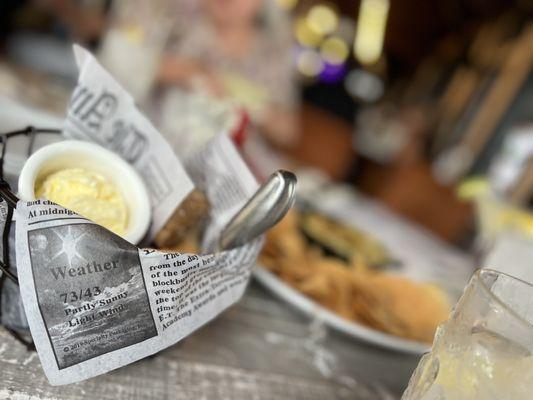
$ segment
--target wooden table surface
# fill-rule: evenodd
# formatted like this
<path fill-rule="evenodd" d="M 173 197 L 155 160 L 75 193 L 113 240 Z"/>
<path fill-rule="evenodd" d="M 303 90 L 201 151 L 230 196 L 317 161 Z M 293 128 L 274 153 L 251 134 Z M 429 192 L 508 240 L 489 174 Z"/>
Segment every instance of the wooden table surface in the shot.
<path fill-rule="evenodd" d="M 77 384 L 55 387 L 50 386 L 44 376 L 36 353 L 29 352 L 0 327 L 0 399 L 25 400 L 47 399 L 51 400 L 76 399 L 155 399 L 370 399 L 374 400 L 398 398 L 417 362 L 417 357 L 387 351 L 354 340 L 329 330 L 301 315 L 273 297 L 253 281 L 244 298 L 237 304 L 178 344 L 149 359 L 145 359 L 107 374 Z"/>
<path fill-rule="evenodd" d="M 243 299 L 211 322 L 176 345 L 163 351 L 159 355 L 75 385 L 52 387 L 47 383 L 36 355 L 28 352 L 0 328 L 0 400 L 127 399 L 329 399 L 374 400 L 399 398 L 418 360 L 417 356 L 387 350 L 347 337 L 305 317 L 252 281 Z M 370 231 L 405 263 L 402 270 L 413 277 L 448 284 L 450 293 L 464 286 L 470 273 L 471 259 L 451 248 L 422 229 L 411 224 L 371 201 L 345 188 L 336 187 L 315 195 L 325 212 L 342 211 L 342 220 L 356 221 L 361 229 Z"/>

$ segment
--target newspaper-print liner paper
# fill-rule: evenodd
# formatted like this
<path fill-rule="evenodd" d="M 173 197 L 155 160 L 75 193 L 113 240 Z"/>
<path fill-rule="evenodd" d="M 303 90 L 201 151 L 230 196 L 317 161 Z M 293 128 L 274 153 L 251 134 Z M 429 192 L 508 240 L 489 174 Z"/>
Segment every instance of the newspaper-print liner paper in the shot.
<path fill-rule="evenodd" d="M 16 240 L 17 268 L 24 307 L 34 341 L 44 370 L 51 384 L 56 385 L 72 383 L 107 372 L 155 353 L 177 342 L 213 318 L 240 298 L 249 280 L 252 266 L 256 259 L 262 243 L 261 238 L 241 247 L 228 251 L 205 255 L 166 253 L 150 249 L 140 249 L 112 233 L 75 213 L 47 200 L 40 199 L 33 202 L 19 202 L 16 211 Z M 199 166 L 204 163 L 204 178 L 211 189 L 207 192 L 210 202 L 214 204 L 207 229 L 214 241 L 218 231 L 257 189 L 258 185 L 226 135 L 218 135 L 203 152 L 210 157 L 197 157 L 196 171 L 203 171 Z"/>
<path fill-rule="evenodd" d="M 147 238 L 151 241 L 164 225 L 173 212 L 193 188 L 193 184 L 179 160 L 166 140 L 136 106 L 132 96 L 102 67 L 91 53 L 75 44 L 74 51 L 79 71 L 78 83 L 71 96 L 63 129 L 63 135 L 67 138 L 94 142 L 118 154 L 133 166 L 142 177 L 148 190 L 152 207 L 152 224 Z"/>

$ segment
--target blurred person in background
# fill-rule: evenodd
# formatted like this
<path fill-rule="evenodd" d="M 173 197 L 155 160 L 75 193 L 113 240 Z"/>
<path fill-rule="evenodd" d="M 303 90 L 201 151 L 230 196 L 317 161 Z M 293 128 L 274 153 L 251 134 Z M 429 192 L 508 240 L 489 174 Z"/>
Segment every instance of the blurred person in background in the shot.
<path fill-rule="evenodd" d="M 298 99 L 292 59 L 292 39 L 288 17 L 272 0 L 173 0 L 150 2 L 140 1 L 132 2 L 114 2 L 112 26 L 104 38 L 99 58 L 110 71 L 130 92 L 138 103 L 144 106 L 180 157 L 185 158 L 209 138 L 220 131 L 233 131 L 248 118 L 250 123 L 247 144 L 254 140 L 263 144 L 267 142 L 283 147 L 292 145 L 297 138 L 297 117 Z"/>
<path fill-rule="evenodd" d="M 171 38 L 161 61 L 157 77 L 157 83 L 166 86 L 175 85 L 190 89 L 200 81 L 211 94 L 220 98 L 230 98 L 245 107 L 251 118 L 252 125 L 271 141 L 278 145 L 288 146 L 294 143 L 297 137 L 296 111 L 298 104 L 292 64 L 291 38 L 287 22 L 271 0 L 202 0 L 196 14 L 196 18 L 185 20 L 186 13 L 177 20 L 178 26 Z"/>

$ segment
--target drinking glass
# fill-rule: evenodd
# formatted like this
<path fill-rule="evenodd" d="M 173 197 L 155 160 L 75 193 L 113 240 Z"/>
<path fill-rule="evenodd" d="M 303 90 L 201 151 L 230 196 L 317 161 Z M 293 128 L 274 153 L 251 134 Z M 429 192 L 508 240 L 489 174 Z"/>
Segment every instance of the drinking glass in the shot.
<path fill-rule="evenodd" d="M 499 272 L 482 268 L 474 274 L 453 311 L 450 319 L 438 328 L 431 352 L 423 356 L 401 400 L 466 400 L 470 399 L 483 400 L 500 400 L 509 399 L 518 400 L 533 399 L 533 285 Z"/>

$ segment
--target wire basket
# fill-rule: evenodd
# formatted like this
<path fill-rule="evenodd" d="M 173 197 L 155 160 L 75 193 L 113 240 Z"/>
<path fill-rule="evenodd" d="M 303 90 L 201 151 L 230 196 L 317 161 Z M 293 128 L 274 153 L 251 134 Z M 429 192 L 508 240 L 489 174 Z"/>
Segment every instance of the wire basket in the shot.
<path fill-rule="evenodd" d="M 61 134 L 61 129 L 36 128 L 32 126 L 28 126 L 27 128 L 15 131 L 0 133 L 0 196 L 5 202 L 5 222 L 2 231 L 2 244 L 0 266 L 0 270 L 2 273 L 0 277 L 0 323 L 13 337 L 26 346 L 28 350 L 36 350 L 29 332 L 29 328 L 21 325 L 15 327 L 5 315 L 10 305 L 13 309 L 18 309 L 22 313 L 20 294 L 18 291 L 19 281 L 13 264 L 14 256 L 14 231 L 12 231 L 12 223 L 13 213 L 18 200 L 4 174 L 4 164 L 6 156 L 9 139 L 19 136 L 27 136 L 29 139 L 27 145 L 26 155 L 29 157 L 34 151 L 36 136 L 40 134 L 52 134 L 56 135 Z M 5 303 L 17 302 L 17 304 L 5 304 Z"/>

